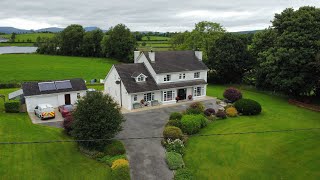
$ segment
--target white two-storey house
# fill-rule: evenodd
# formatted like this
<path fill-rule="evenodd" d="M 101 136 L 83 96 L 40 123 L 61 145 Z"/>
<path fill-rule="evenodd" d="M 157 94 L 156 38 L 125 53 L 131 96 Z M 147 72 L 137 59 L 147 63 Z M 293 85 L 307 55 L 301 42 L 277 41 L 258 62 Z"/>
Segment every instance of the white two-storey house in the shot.
<path fill-rule="evenodd" d="M 202 61 L 202 51 L 172 51 L 146 52 L 134 51 L 134 63 L 130 64 L 119 64 L 113 65 L 105 79 L 104 91 L 110 95 L 124 108 L 129 110 L 140 107 L 142 98 L 146 103 L 143 105 L 150 105 L 176 103 L 176 97 L 179 97 L 179 100 L 187 100 L 191 97 L 194 99 L 206 96 L 207 74 L 208 68 Z"/>

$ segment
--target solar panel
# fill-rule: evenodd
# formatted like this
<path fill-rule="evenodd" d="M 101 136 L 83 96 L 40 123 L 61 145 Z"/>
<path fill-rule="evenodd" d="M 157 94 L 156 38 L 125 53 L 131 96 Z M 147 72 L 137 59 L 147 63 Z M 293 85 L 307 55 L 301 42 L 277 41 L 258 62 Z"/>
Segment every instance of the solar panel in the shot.
<path fill-rule="evenodd" d="M 55 85 L 58 90 L 65 89 L 71 89 L 72 87 L 71 82 L 68 80 L 64 81 L 55 81 Z"/>
<path fill-rule="evenodd" d="M 56 86 L 55 86 L 54 82 L 41 82 L 43 83 L 38 83 L 39 89 L 41 92 L 44 91 L 56 90 Z"/>

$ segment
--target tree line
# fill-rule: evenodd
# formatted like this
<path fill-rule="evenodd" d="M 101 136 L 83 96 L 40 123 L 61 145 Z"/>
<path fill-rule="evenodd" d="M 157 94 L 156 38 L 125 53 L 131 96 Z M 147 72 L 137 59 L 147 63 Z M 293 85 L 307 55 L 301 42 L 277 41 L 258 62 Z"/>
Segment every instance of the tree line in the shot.
<path fill-rule="evenodd" d="M 137 47 L 137 43 L 135 35 L 124 24 L 119 24 L 111 28 L 105 33 L 100 29 L 95 30 L 86 32 L 81 25 L 73 24 L 64 29 L 61 33 L 57 33 L 53 38 L 41 37 L 37 38 L 36 43 L 38 47 L 37 52 L 43 54 L 73 56 L 98 57 L 110 57 L 115 58 L 123 62 L 131 62 L 133 58 L 133 50 Z"/>
<path fill-rule="evenodd" d="M 170 42 L 175 49 L 201 49 L 204 53 L 204 61 L 210 69 L 209 74 L 209 82 L 220 83 L 244 83 L 257 86 L 257 88 L 279 92 L 292 96 L 311 96 L 316 95 L 320 97 L 320 8 L 306 6 L 302 7 L 297 10 L 290 8 L 285 9 L 282 13 L 275 15 L 272 21 L 272 26 L 267 29 L 251 34 L 246 34 L 228 33 L 220 24 L 211 22 L 201 22 L 195 25 L 194 30 L 177 34 L 171 38 Z"/>

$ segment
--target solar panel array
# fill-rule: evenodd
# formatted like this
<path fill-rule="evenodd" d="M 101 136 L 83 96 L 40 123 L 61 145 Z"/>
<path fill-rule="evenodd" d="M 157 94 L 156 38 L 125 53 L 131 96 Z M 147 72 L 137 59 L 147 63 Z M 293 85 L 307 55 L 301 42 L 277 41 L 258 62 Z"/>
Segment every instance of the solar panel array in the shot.
<path fill-rule="evenodd" d="M 60 81 L 48 82 L 44 82 L 38 83 L 39 89 L 41 92 L 45 91 L 58 90 L 67 89 L 71 89 L 72 87 L 71 82 L 68 80 L 64 81 Z"/>

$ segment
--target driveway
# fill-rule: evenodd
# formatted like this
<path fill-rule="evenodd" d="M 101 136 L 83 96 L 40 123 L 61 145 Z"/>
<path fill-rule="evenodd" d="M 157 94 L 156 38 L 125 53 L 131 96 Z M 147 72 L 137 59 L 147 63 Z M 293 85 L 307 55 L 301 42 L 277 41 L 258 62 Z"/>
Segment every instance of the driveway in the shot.
<path fill-rule="evenodd" d="M 55 108 L 55 118 L 53 119 L 48 119 L 42 120 L 37 116 L 33 113 L 35 112 L 28 112 L 28 114 L 33 124 L 42 124 L 51 126 L 49 125 L 51 124 L 57 127 L 62 127 L 57 125 L 60 125 L 63 120 L 63 118 L 61 114 L 58 110 L 59 109 Z"/>
<path fill-rule="evenodd" d="M 165 159 L 165 150 L 161 144 L 161 139 L 153 138 L 155 139 L 137 139 L 123 140 L 126 148 L 128 157 L 130 164 L 131 178 L 134 180 L 169 180 L 173 179 L 173 172 L 169 170 L 166 164 Z M 125 114 L 126 119 L 127 119 L 123 126 L 123 131 L 118 134 L 117 138 L 133 138 L 156 137 L 162 136 L 163 129 L 168 120 L 169 116 L 171 112 L 180 111 L 178 112 L 185 110 L 188 104 L 182 104 L 184 105 L 171 106 L 169 107 L 161 106 L 157 109 L 139 112 Z M 206 105 L 204 106 L 213 108 L 217 110 L 217 106 L 214 99 L 213 99 L 202 102 Z"/>
<path fill-rule="evenodd" d="M 172 106 L 159 106 L 159 108 L 131 113 L 125 113 L 126 122 L 123 125 L 123 129 L 117 136 L 117 138 L 125 139 L 130 138 L 143 138 L 141 139 L 136 139 L 122 140 L 125 145 L 130 165 L 131 180 L 169 180 L 173 179 L 173 173 L 167 166 L 165 160 L 165 150 L 161 144 L 161 139 L 157 138 L 147 138 L 150 137 L 161 137 L 164 127 L 168 120 L 170 113 L 175 112 L 180 112 L 186 109 L 190 103 L 183 103 L 179 104 L 176 104 Z M 208 108 L 210 107 L 217 110 L 216 99 L 203 100 L 203 104 Z M 61 127 L 60 122 L 47 122 L 41 124 L 50 126 Z"/>

